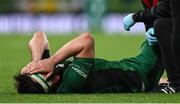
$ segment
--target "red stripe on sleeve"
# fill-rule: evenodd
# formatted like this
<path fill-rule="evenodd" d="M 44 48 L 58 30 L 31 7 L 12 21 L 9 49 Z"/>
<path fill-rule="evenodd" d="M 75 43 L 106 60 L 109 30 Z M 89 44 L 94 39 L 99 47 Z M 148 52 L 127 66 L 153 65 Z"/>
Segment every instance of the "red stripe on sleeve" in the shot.
<path fill-rule="evenodd" d="M 153 0 L 153 6 L 157 6 L 158 0 Z"/>

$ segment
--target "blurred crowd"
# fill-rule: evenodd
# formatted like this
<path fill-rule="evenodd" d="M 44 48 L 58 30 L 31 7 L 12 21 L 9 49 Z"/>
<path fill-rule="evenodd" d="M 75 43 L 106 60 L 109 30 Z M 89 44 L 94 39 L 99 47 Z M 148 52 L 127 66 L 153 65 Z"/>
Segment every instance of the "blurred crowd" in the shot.
<path fill-rule="evenodd" d="M 117 32 L 122 32 L 124 31 L 122 25 L 122 17 L 123 17 L 125 13 L 138 11 L 142 7 L 140 1 L 141 0 L 0 0 L 0 33 L 8 33 L 6 32 L 14 33 L 14 32 L 18 33 L 22 33 L 33 32 L 39 30 L 52 33 L 62 33 L 90 31 L 94 31 Z M 142 31 L 142 26 L 137 25 L 132 31 Z"/>
<path fill-rule="evenodd" d="M 110 12 L 126 12 L 127 10 L 131 10 L 135 11 L 139 9 L 141 7 L 140 2 L 140 0 L 0 0 L 0 13 L 4 13 L 19 12 L 24 12 L 39 13 L 43 12 L 44 13 L 50 13 L 61 12 L 65 12 L 78 13 L 85 12 L 88 6 L 91 5 L 98 4 L 98 7 L 100 7 L 104 5 L 106 5 L 107 11 Z"/>

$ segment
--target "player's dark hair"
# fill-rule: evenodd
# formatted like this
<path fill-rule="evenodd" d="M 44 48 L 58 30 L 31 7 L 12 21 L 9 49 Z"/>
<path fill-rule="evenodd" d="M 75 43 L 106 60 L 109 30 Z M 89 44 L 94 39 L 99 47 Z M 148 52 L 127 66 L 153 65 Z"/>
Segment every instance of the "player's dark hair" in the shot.
<path fill-rule="evenodd" d="M 45 93 L 45 92 L 41 86 L 41 85 L 33 81 L 32 78 L 31 78 L 26 74 L 20 74 L 15 76 L 14 77 L 14 78 L 16 82 L 15 81 L 15 86 L 17 90 L 18 93 L 22 93 L 26 94 L 30 93 L 28 94 L 35 93 Z"/>

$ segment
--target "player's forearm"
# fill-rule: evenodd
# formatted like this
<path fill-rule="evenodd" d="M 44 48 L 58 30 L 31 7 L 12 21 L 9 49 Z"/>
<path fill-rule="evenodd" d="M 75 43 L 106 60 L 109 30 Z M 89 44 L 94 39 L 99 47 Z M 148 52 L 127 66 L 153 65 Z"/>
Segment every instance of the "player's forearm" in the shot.
<path fill-rule="evenodd" d="M 83 45 L 77 44 L 75 43 L 74 45 L 74 42 L 69 42 L 69 43 L 65 45 L 60 49 L 53 55 L 50 57 L 52 58 L 50 58 L 54 65 L 60 62 L 64 61 L 70 57 L 75 56 L 83 50 Z"/>
<path fill-rule="evenodd" d="M 45 42 L 43 40 L 39 40 L 35 39 L 31 41 L 30 41 L 29 45 L 30 43 L 29 48 L 32 56 L 30 57 L 32 57 L 32 61 L 37 61 L 42 59 L 42 55 L 45 49 L 44 46 L 45 48 Z"/>
<path fill-rule="evenodd" d="M 42 32 L 36 32 L 31 40 L 30 39 L 29 45 L 29 49 L 31 53 L 32 57 L 32 61 L 37 61 L 42 59 L 42 56 L 45 49 L 48 49 L 48 41 L 44 33 Z"/>
<path fill-rule="evenodd" d="M 32 61 L 38 61 L 38 60 L 41 60 L 42 56 L 44 50 L 41 47 L 38 47 L 31 50 L 31 53 L 32 53 Z M 39 48 L 39 49 L 38 49 Z"/>
<path fill-rule="evenodd" d="M 52 55 L 50 59 L 51 59 L 54 64 L 56 64 L 66 60 L 68 58 L 72 56 L 83 57 L 90 58 L 94 57 L 94 42 L 93 38 L 90 33 L 86 32 L 84 33 L 72 40 L 66 44 L 61 48 L 53 55 Z"/>
<path fill-rule="evenodd" d="M 67 43 L 61 48 L 53 55 L 52 55 L 50 59 L 52 60 L 54 64 L 56 64 L 66 60 L 68 58 L 72 56 L 76 56 L 82 52 L 83 52 L 84 48 L 85 50 L 86 42 L 82 42 L 86 40 L 84 39 L 87 39 L 87 34 L 84 34 L 83 36 L 83 34 L 79 36 Z"/>

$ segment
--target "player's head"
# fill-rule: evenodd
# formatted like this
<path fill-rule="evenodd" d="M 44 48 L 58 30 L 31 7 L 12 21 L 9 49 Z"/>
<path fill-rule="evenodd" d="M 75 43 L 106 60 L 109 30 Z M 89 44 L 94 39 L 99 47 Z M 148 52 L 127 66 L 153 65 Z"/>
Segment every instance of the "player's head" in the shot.
<path fill-rule="evenodd" d="M 55 74 L 53 74 L 47 81 L 45 78 L 46 74 L 40 74 L 36 73 L 38 74 L 31 74 L 33 75 L 25 74 L 20 74 L 14 77 L 14 78 L 16 81 L 15 85 L 17 89 L 18 93 L 51 93 L 55 92 L 55 89 L 56 91 L 58 85 L 59 85 L 60 80 L 59 76 L 60 77 L 59 75 Z"/>

